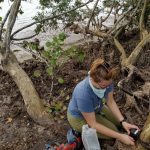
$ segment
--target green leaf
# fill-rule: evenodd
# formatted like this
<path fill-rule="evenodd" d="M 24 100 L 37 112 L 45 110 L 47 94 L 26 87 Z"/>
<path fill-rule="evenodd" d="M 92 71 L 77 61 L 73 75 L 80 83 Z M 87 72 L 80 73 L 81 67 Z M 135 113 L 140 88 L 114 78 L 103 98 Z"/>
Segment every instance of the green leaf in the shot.
<path fill-rule="evenodd" d="M 78 60 L 79 62 L 83 62 L 85 57 L 84 54 L 85 53 L 80 53 L 78 56 Z"/>
<path fill-rule="evenodd" d="M 58 81 L 61 85 L 62 84 L 64 83 L 64 80 L 60 77 L 59 76 Z"/>
<path fill-rule="evenodd" d="M 53 74 L 53 68 L 52 67 L 48 67 L 46 70 L 46 71 L 48 74 L 48 75 L 52 76 Z"/>
<path fill-rule="evenodd" d="M 2 17 L 0 17 L 0 21 L 2 21 Z"/>
<path fill-rule="evenodd" d="M 36 72 L 35 70 L 33 75 L 36 77 L 42 76 L 41 75 L 41 74 L 40 70 L 36 70 Z"/>
<path fill-rule="evenodd" d="M 66 39 L 66 34 L 64 32 L 59 34 L 59 38 L 62 42 L 63 41 Z"/>
<path fill-rule="evenodd" d="M 48 58 L 49 56 L 49 52 L 47 51 L 43 51 L 42 54 L 42 56 Z"/>
<path fill-rule="evenodd" d="M 51 59 L 50 62 L 52 66 L 56 66 L 57 62 L 56 63 L 56 59 Z"/>
<path fill-rule="evenodd" d="M 58 42 L 58 38 L 56 37 L 55 37 L 54 36 L 53 40 L 54 43 L 52 44 L 56 45 L 54 44 Z"/>
<path fill-rule="evenodd" d="M 61 103 L 56 103 L 55 106 L 54 106 L 56 111 L 60 111 L 62 109 L 62 105 L 64 105 L 60 102 Z"/>
<path fill-rule="evenodd" d="M 54 111 L 50 108 L 48 108 L 45 110 L 49 113 L 52 113 Z"/>
<path fill-rule="evenodd" d="M 51 42 L 46 42 L 46 47 L 50 47 L 51 46 Z"/>
<path fill-rule="evenodd" d="M 37 48 L 36 44 L 33 43 L 29 43 L 29 47 L 33 50 L 36 50 Z"/>

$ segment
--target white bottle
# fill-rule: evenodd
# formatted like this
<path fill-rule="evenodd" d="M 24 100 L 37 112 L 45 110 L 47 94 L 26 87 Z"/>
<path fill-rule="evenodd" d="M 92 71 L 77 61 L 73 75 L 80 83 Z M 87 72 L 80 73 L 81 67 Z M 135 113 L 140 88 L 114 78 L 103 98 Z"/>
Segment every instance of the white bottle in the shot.
<path fill-rule="evenodd" d="M 82 128 L 82 140 L 85 150 L 101 150 L 97 135 L 96 130 L 97 129 L 89 128 L 87 124 L 85 125 L 83 125 Z"/>

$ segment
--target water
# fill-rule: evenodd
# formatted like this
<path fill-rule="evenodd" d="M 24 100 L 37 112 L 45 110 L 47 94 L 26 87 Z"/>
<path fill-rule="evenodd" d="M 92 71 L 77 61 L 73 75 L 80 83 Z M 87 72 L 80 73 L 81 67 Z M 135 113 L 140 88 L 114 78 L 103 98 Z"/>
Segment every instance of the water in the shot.
<path fill-rule="evenodd" d="M 39 10 L 39 4 L 37 0 L 28 0 L 26 1 L 21 1 L 21 8 L 24 13 L 21 15 L 19 14 L 16 20 L 13 30 L 13 32 L 22 27 L 33 22 L 32 17 L 34 17 L 37 13 Z M 92 40 L 89 38 L 84 39 L 84 36 L 81 34 L 75 34 L 68 31 L 67 32 L 68 37 L 65 41 L 65 43 L 66 47 L 76 43 L 77 44 L 82 43 L 85 41 L 90 41 Z M 62 25 L 60 25 L 60 28 L 56 30 L 50 30 L 45 33 L 41 33 L 37 36 L 32 39 L 37 38 L 40 40 L 40 45 L 42 46 L 44 45 L 46 41 L 53 39 L 51 38 L 57 35 L 61 32 L 63 32 L 62 28 Z M 19 49 L 20 51 L 15 53 L 21 62 L 29 58 L 30 60 L 31 56 L 28 52 L 24 52 L 24 49 L 21 48 L 17 46 L 13 46 L 11 47 L 14 51 L 14 49 Z M 27 37 L 34 34 L 34 32 L 35 26 L 32 26 L 28 28 L 24 30 L 23 30 L 16 35 L 16 39 L 17 38 Z M 4 2 L 2 3 L 0 3 L 0 7 L 3 9 L 0 9 L 0 16 L 4 17 L 5 15 L 12 3 L 10 1 L 4 0 Z M 105 25 L 111 26 L 113 21 L 112 22 L 112 17 L 108 17 L 110 18 L 107 20 L 106 19 Z M 94 6 L 92 5 L 94 4 L 89 4 L 90 7 Z M 102 16 L 106 16 L 106 14 L 101 14 Z M 96 36 L 93 40 L 97 40 Z"/>

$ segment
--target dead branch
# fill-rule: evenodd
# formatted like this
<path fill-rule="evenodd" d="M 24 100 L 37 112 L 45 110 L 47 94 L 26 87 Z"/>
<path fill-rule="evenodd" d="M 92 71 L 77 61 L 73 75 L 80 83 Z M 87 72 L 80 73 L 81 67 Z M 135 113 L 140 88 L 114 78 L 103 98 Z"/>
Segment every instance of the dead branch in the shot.
<path fill-rule="evenodd" d="M 5 24 L 10 13 L 11 7 L 10 8 L 7 12 L 5 16 L 5 17 L 1 23 L 0 30 L 0 40 L 2 40 L 2 35 L 4 24 Z"/>
<path fill-rule="evenodd" d="M 147 5 L 147 0 L 145 0 L 144 3 L 144 4 L 140 18 L 139 24 L 140 30 L 140 37 L 142 41 L 143 37 L 145 37 L 148 33 L 148 32 L 145 28 L 145 23 L 144 18 Z"/>
<path fill-rule="evenodd" d="M 92 2 L 94 0 L 89 0 L 89 1 L 77 7 L 75 7 L 75 8 L 65 12 L 59 14 L 54 16 L 50 16 L 45 18 L 41 20 L 35 21 L 30 24 L 27 25 L 17 30 L 13 33 L 12 34 L 10 38 L 11 39 L 19 32 L 23 30 L 36 24 L 40 23 L 44 21 L 50 20 L 54 18 L 58 17 L 71 12 L 71 11 L 75 11 L 75 10 L 80 8 Z"/>
<path fill-rule="evenodd" d="M 97 0 L 95 4 L 91 13 L 91 15 L 87 24 L 87 27 L 85 28 L 89 29 L 90 23 L 94 15 L 95 10 L 98 4 L 99 0 Z"/>
<path fill-rule="evenodd" d="M 13 27 L 15 23 L 17 15 L 21 2 L 21 0 L 14 0 L 13 4 L 12 4 L 10 12 L 8 21 L 7 28 L 4 40 L 4 47 L 6 51 L 5 58 L 7 58 L 10 50 L 10 37 L 12 30 Z"/>

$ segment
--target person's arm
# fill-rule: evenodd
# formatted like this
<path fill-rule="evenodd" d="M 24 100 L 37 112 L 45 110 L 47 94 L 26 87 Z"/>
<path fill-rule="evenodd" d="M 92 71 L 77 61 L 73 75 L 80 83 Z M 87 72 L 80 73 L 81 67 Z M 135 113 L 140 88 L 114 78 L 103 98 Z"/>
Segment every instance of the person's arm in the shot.
<path fill-rule="evenodd" d="M 94 112 L 90 113 L 83 113 L 82 111 L 82 114 L 86 121 L 88 125 L 92 128 L 96 129 L 96 131 L 100 133 L 110 137 L 115 138 L 128 145 L 134 145 L 134 141 L 133 138 L 125 134 L 122 134 L 112 130 L 97 122 L 96 123 L 95 114 Z"/>
<path fill-rule="evenodd" d="M 119 109 L 113 97 L 113 92 L 109 92 L 111 93 L 108 93 L 108 96 L 107 105 L 110 109 L 114 115 L 115 115 L 119 122 L 123 120 L 124 120 L 124 118 Z M 129 135 L 130 131 L 128 131 L 132 128 L 137 128 L 135 129 L 141 130 L 135 125 L 133 125 L 125 121 L 121 123 L 123 124 L 122 125 L 124 128 L 128 133 Z"/>
<path fill-rule="evenodd" d="M 113 97 L 113 92 L 109 92 L 108 94 L 107 101 L 107 105 L 116 117 L 117 118 L 119 122 L 123 120 L 124 120 L 124 118 L 119 109 Z"/>

